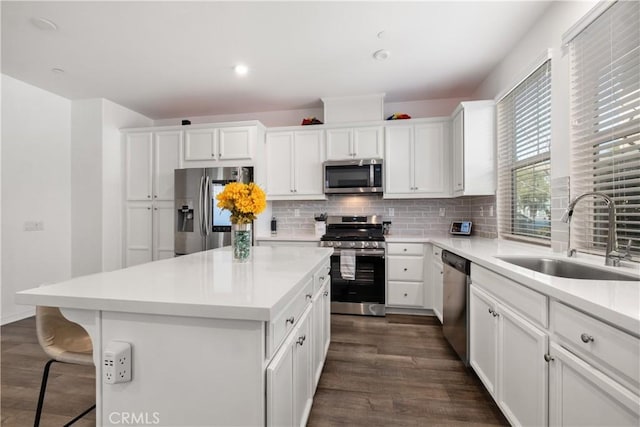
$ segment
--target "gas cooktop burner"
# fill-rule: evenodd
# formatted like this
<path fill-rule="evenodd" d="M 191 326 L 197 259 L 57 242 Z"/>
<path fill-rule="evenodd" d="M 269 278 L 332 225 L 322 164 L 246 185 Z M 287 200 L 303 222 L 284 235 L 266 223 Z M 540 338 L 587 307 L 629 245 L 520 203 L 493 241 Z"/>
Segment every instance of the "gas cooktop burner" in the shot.
<path fill-rule="evenodd" d="M 375 235 L 369 234 L 371 235 L 354 235 L 326 234 L 320 238 L 323 241 L 385 241 L 384 236 L 380 233 Z"/>

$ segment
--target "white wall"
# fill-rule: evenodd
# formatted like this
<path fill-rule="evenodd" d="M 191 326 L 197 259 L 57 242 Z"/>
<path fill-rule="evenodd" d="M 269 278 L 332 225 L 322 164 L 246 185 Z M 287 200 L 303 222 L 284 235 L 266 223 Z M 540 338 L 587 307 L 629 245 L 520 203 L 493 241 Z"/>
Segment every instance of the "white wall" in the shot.
<path fill-rule="evenodd" d="M 102 236 L 100 224 L 102 224 L 102 202 L 101 198 L 102 178 L 102 159 L 101 152 L 102 134 L 101 130 L 102 114 L 102 101 L 98 99 L 72 101 L 71 156 L 71 234 L 71 271 L 72 277 L 84 275 L 101 271 L 102 263 Z"/>
<path fill-rule="evenodd" d="M 153 126 L 153 120 L 103 98 L 102 133 L 102 198 L 101 202 L 102 210 L 102 271 L 112 271 L 123 267 L 123 201 L 124 173 L 123 146 L 119 129 L 124 128 Z"/>
<path fill-rule="evenodd" d="M 33 307 L 15 305 L 14 292 L 38 286 L 43 283 L 68 279 L 71 273 L 70 250 L 71 241 L 70 204 L 70 183 L 71 101 L 7 76 L 2 74 L 2 247 L 2 324 L 33 314 Z M 45 230 L 28 232 L 24 231 L 24 221 L 42 221 Z"/>
<path fill-rule="evenodd" d="M 140 114 L 105 99 L 91 99 L 72 101 L 72 201 L 72 277 L 122 268 L 122 222 L 123 152 L 119 129 L 127 127 L 144 127 L 153 125 L 152 120 Z"/>
<path fill-rule="evenodd" d="M 568 175 L 569 151 L 569 69 L 568 56 L 562 56 L 561 41 L 562 35 L 586 14 L 592 7 L 596 5 L 598 1 L 564 1 L 552 3 L 537 23 L 491 73 L 476 92 L 474 98 L 479 99 L 492 99 L 512 88 L 532 71 L 536 60 L 545 50 L 551 49 L 552 59 L 552 107 L 551 111 L 552 133 L 552 156 L 551 174 L 552 178 Z"/>
<path fill-rule="evenodd" d="M 324 111 L 322 107 L 306 109 L 265 112 L 204 116 L 154 120 L 154 126 L 179 125 L 183 119 L 189 119 L 192 124 L 209 123 L 215 123 L 250 120 L 259 120 L 267 127 L 296 126 L 301 124 L 303 117 L 314 116 L 323 121 Z M 384 103 L 384 118 L 394 113 L 400 112 L 409 114 L 414 118 L 420 118 L 444 116 L 449 116 L 461 101 L 469 100 L 471 98 L 450 98 L 444 99 L 391 103 Z"/>

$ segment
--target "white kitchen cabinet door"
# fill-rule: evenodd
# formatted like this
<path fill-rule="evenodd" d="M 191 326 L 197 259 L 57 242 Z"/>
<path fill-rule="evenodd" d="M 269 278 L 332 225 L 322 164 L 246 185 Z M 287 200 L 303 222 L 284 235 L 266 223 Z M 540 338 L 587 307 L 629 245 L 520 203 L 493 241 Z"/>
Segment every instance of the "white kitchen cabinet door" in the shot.
<path fill-rule="evenodd" d="M 493 315 L 497 307 L 495 300 L 479 289 L 472 284 L 470 288 L 469 312 L 470 320 L 469 318 L 470 358 L 470 364 L 489 392 L 494 398 L 498 395 L 496 393 L 498 366 L 498 317 Z"/>
<path fill-rule="evenodd" d="M 350 128 L 340 128 L 336 129 L 326 129 L 326 142 L 327 160 L 343 160 L 355 158 L 355 153 L 353 141 L 353 130 Z"/>
<path fill-rule="evenodd" d="M 152 162 L 153 132 L 137 132 L 125 134 L 125 143 L 126 159 L 125 164 L 126 182 L 126 194 L 127 200 L 137 200 L 141 201 L 145 200 L 150 201 L 152 198 Z"/>
<path fill-rule="evenodd" d="M 464 142 L 463 138 L 464 120 L 464 110 L 460 109 L 453 117 L 452 122 L 452 184 L 454 193 L 463 192 L 464 190 L 464 165 L 465 161 L 464 152 Z"/>
<path fill-rule="evenodd" d="M 134 203 L 127 203 L 126 210 L 126 257 L 125 261 L 127 267 L 152 261 L 153 257 L 152 215 L 152 203 Z"/>
<path fill-rule="evenodd" d="M 441 259 L 441 248 L 434 246 L 432 250 L 432 261 L 431 278 L 433 293 L 433 311 L 442 324 L 443 296 L 443 265 Z"/>
<path fill-rule="evenodd" d="M 414 150 L 413 154 L 414 170 L 414 191 L 423 195 L 448 197 L 449 193 L 447 185 L 446 175 L 450 172 L 446 171 L 447 158 L 446 153 L 446 131 L 444 121 L 417 125 L 416 124 L 414 132 Z"/>
<path fill-rule="evenodd" d="M 555 342 L 551 342 L 549 354 L 553 358 L 549 363 L 549 379 L 550 383 L 549 392 L 549 426 L 629 426 L 637 427 L 640 423 L 640 398 L 583 360 L 563 348 Z"/>
<path fill-rule="evenodd" d="M 323 176 L 324 144 L 322 131 L 297 131 L 294 136 L 295 144 L 294 152 L 295 180 L 294 192 L 296 197 L 301 196 L 315 196 L 324 197 Z"/>
<path fill-rule="evenodd" d="M 324 335 L 323 331 L 325 323 L 324 317 L 324 310 L 323 297 L 324 287 L 321 290 L 317 292 L 312 301 L 312 315 L 313 345 L 312 349 L 313 355 L 312 365 L 313 373 L 313 388 L 314 394 L 317 387 L 323 366 L 324 358 Z"/>
<path fill-rule="evenodd" d="M 324 314 L 323 341 L 323 353 L 325 360 L 327 355 L 330 344 L 331 334 L 331 294 L 330 296 L 331 288 L 331 284 L 330 277 L 328 274 L 325 283 L 324 291 L 322 293 L 323 310 Z"/>
<path fill-rule="evenodd" d="M 513 425 L 534 426 L 546 425 L 548 413 L 548 365 L 545 361 L 544 356 L 547 352 L 547 335 L 543 332 L 503 305 L 499 305 L 497 309 L 499 320 L 499 353 L 498 364 L 499 368 L 498 403 L 509 420 Z"/>
<path fill-rule="evenodd" d="M 174 218 L 174 204 L 171 202 L 155 202 L 153 208 L 153 215 L 152 219 L 153 227 L 153 260 L 157 260 L 175 257 L 174 244 L 174 230 L 176 226 Z"/>
<path fill-rule="evenodd" d="M 384 134 L 381 127 L 377 126 L 375 127 L 362 127 L 353 129 L 353 145 L 356 158 L 364 159 L 367 158 L 383 158 L 384 156 L 383 142 Z"/>
<path fill-rule="evenodd" d="M 268 133 L 266 139 L 267 163 L 267 196 L 292 196 L 294 188 L 294 132 L 275 132 L 273 133 Z"/>
<path fill-rule="evenodd" d="M 385 128 L 385 192 L 385 196 L 401 193 L 411 193 L 413 189 L 413 126 L 394 126 Z"/>
<path fill-rule="evenodd" d="M 174 170 L 180 167 L 180 161 L 182 146 L 182 131 L 164 131 L 154 133 L 153 158 L 153 200 L 169 201 L 174 199 Z"/>
<path fill-rule="evenodd" d="M 267 392 L 267 426 L 273 427 L 290 426 L 294 426 L 294 385 L 293 364 L 294 350 L 293 346 L 290 342 L 286 342 L 283 346 L 276 354 L 269 365 L 266 370 Z"/>
<path fill-rule="evenodd" d="M 308 418 L 311 409 L 313 393 L 312 392 L 313 374 L 312 369 L 312 341 L 310 312 L 311 308 L 309 307 L 300 319 L 297 327 L 297 331 L 294 331 L 293 368 L 294 396 L 293 395 L 294 407 L 294 425 L 304 427 Z"/>
<path fill-rule="evenodd" d="M 213 128 L 207 129 L 193 129 L 185 130 L 185 150 L 184 157 L 186 161 L 197 160 L 216 160 L 217 158 L 216 148 L 217 136 L 217 129 Z"/>
<path fill-rule="evenodd" d="M 246 126 L 242 127 L 224 127 L 219 129 L 218 142 L 218 160 L 240 160 L 252 158 L 252 143 L 256 138 L 256 134 L 257 130 L 255 126 Z"/>

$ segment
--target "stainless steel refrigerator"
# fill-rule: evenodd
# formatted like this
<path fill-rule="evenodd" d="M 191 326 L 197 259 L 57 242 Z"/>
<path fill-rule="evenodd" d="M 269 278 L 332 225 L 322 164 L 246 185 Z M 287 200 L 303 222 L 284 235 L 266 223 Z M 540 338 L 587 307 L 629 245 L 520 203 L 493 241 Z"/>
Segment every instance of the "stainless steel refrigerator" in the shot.
<path fill-rule="evenodd" d="M 176 256 L 227 246 L 231 244 L 231 231 L 230 212 L 217 207 L 216 197 L 228 182 L 243 182 L 247 183 L 253 181 L 253 167 L 225 167 L 223 168 L 198 168 L 176 169 L 174 176 L 176 222 L 175 227 L 175 252 Z"/>

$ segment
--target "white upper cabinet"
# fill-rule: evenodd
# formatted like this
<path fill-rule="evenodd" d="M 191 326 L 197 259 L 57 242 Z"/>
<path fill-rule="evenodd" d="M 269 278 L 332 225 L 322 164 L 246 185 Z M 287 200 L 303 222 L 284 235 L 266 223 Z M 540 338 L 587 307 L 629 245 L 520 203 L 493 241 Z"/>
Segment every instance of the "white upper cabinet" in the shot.
<path fill-rule="evenodd" d="M 185 131 L 185 152 L 184 157 L 185 161 L 196 160 L 216 160 L 216 147 L 217 129 L 192 129 Z"/>
<path fill-rule="evenodd" d="M 126 167 L 126 196 L 128 200 L 152 200 L 152 164 L 153 132 L 135 133 L 129 133 L 125 135 Z"/>
<path fill-rule="evenodd" d="M 324 139 L 322 130 L 311 130 L 307 131 L 277 131 L 268 133 L 266 141 L 267 171 L 267 195 L 270 200 L 282 200 L 286 199 L 303 200 L 324 199 L 322 176 L 322 164 L 324 160 Z"/>
<path fill-rule="evenodd" d="M 496 141 L 495 134 L 495 103 L 491 101 L 472 101 L 461 103 L 452 116 L 452 190 L 454 196 L 473 195 L 495 195 L 496 184 L 495 173 L 496 169 L 495 162 Z"/>
<path fill-rule="evenodd" d="M 438 119 L 409 124 L 389 124 L 385 130 L 385 198 L 411 198 L 450 197 L 448 170 L 445 166 L 448 162 L 449 157 L 447 140 L 449 123 L 449 119 Z"/>
<path fill-rule="evenodd" d="M 327 156 L 327 160 L 363 159 L 364 158 L 383 158 L 384 153 L 383 148 L 383 131 L 381 126 L 371 126 L 367 127 L 343 128 L 326 129 Z"/>
<path fill-rule="evenodd" d="M 229 160 L 250 160 L 253 158 L 258 136 L 258 126 L 254 125 L 244 126 L 230 126 L 229 125 L 213 127 L 188 129 L 184 131 L 185 137 L 184 161 L 188 162 L 197 161 L 218 161 L 223 162 Z M 209 166 L 201 164 L 200 166 Z"/>
<path fill-rule="evenodd" d="M 182 131 L 170 131 L 152 132 L 134 132 L 125 134 L 126 166 L 126 197 L 128 201 L 157 200 L 174 200 L 174 185 L 173 181 L 174 169 L 179 168 L 182 143 Z"/>
<path fill-rule="evenodd" d="M 182 144 L 182 131 L 164 131 L 154 133 L 153 158 L 153 198 L 156 200 L 165 200 L 170 201 L 174 199 L 174 170 L 180 167 L 180 159 Z"/>

